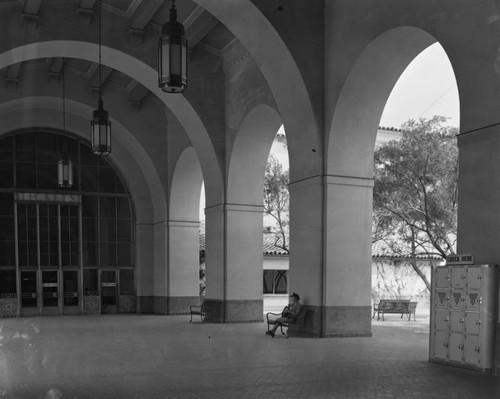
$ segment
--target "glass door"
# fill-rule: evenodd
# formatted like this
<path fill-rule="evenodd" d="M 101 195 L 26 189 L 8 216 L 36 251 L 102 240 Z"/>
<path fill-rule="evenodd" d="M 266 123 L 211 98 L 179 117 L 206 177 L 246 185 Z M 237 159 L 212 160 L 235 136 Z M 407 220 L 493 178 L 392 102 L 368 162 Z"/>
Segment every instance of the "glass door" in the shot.
<path fill-rule="evenodd" d="M 64 270 L 63 273 L 63 314 L 80 314 L 79 290 L 78 277 L 78 270 Z"/>
<path fill-rule="evenodd" d="M 42 270 L 42 314 L 45 315 L 51 315 L 60 314 L 59 305 L 59 294 L 58 271 L 56 270 Z"/>
<path fill-rule="evenodd" d="M 21 271 L 20 275 L 21 277 L 21 316 L 32 316 L 39 315 L 39 309 L 37 289 L 37 271 Z"/>
<path fill-rule="evenodd" d="M 116 270 L 101 270 L 101 310 L 102 314 L 116 314 L 118 311 L 118 307 L 117 294 L 118 296 L 117 285 Z"/>

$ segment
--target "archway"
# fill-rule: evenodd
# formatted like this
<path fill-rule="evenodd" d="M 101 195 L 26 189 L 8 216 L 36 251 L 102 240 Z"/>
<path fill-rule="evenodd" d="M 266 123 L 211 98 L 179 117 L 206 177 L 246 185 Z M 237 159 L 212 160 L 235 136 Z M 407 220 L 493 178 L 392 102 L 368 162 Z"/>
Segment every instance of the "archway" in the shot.
<path fill-rule="evenodd" d="M 160 90 L 157 86 L 157 72 L 152 67 L 129 55 L 112 48 L 101 46 L 103 65 L 113 68 L 129 76 L 147 88 L 165 103 L 180 122 L 190 139 L 196 151 L 202 167 L 206 184 L 211 189 L 206 192 L 212 203 L 220 203 L 222 192 L 222 180 L 218 162 L 209 136 L 201 120 L 184 96 L 170 96 Z M 12 64 L 43 57 L 64 57 L 75 58 L 98 62 L 98 49 L 96 44 L 87 42 L 58 40 L 54 41 L 39 42 L 18 47 L 10 50 L 0 55 L 0 68 L 4 68 Z"/>
<path fill-rule="evenodd" d="M 201 168 L 193 147 L 188 147 L 181 154 L 177 160 L 170 190 L 170 208 L 167 228 L 168 232 L 168 275 L 165 279 L 168 286 L 167 295 L 169 299 L 168 314 L 185 313 L 189 306 L 198 303 L 200 297 L 199 276 L 200 265 L 199 258 L 199 215 L 200 193 L 203 179 Z"/>

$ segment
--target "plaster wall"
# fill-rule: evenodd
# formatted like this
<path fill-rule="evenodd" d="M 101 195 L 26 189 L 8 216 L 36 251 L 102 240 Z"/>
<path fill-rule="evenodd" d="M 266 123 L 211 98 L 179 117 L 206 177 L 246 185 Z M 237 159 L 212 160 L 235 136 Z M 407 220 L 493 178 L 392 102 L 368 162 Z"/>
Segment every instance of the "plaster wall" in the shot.
<path fill-rule="evenodd" d="M 264 258 L 263 269 L 266 270 L 288 270 L 289 268 L 289 260 L 288 256 L 270 255 L 268 255 L 264 254 Z"/>
<path fill-rule="evenodd" d="M 459 136 L 459 167 L 460 171 L 459 180 L 458 240 L 457 253 L 473 253 L 477 264 L 498 264 L 500 257 L 500 249 L 497 238 L 500 220 L 500 129 L 497 125 L 479 132 Z"/>

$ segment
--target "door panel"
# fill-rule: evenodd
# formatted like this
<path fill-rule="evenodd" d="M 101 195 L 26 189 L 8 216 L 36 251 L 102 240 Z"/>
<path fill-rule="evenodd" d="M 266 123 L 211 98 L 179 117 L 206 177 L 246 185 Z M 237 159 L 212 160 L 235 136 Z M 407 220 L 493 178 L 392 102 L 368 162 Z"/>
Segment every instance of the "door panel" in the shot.
<path fill-rule="evenodd" d="M 117 287 L 116 270 L 101 270 L 101 311 L 103 314 L 116 313 L 118 312 L 118 308 L 117 303 L 118 303 L 117 296 L 118 296 Z"/>
<path fill-rule="evenodd" d="M 64 270 L 63 273 L 63 314 L 80 314 L 80 305 L 78 275 L 78 270 Z"/>
<path fill-rule="evenodd" d="M 21 315 L 28 316 L 39 315 L 39 310 L 37 288 L 37 271 L 21 271 L 20 275 L 21 277 Z"/>
<path fill-rule="evenodd" d="M 58 270 L 43 270 L 42 273 L 42 315 L 53 315 L 60 314 L 59 293 Z"/>

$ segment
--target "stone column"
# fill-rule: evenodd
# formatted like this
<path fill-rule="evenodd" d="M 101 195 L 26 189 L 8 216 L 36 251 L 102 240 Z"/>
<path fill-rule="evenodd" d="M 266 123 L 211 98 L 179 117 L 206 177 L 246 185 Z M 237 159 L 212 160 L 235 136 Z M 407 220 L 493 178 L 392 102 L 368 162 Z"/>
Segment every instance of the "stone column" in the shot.
<path fill-rule="evenodd" d="M 371 242 L 372 196 L 373 181 L 369 179 L 334 176 L 318 177 L 290 184 L 291 205 L 290 212 L 291 227 L 290 291 L 300 293 L 303 303 L 309 311 L 304 329 L 300 335 L 322 337 L 353 336 L 371 336 Z"/>
<path fill-rule="evenodd" d="M 208 308 L 207 322 L 225 323 L 263 321 L 263 288 L 262 284 L 263 256 L 262 248 L 263 210 L 262 205 L 228 204 L 221 204 L 206 208 L 206 293 L 205 302 Z"/>

